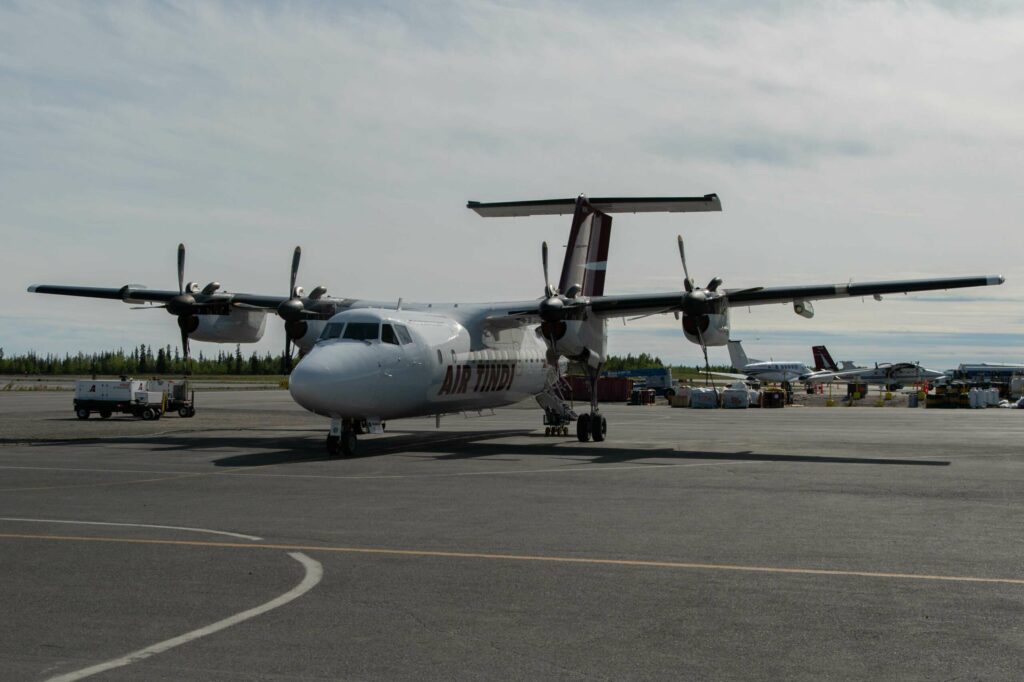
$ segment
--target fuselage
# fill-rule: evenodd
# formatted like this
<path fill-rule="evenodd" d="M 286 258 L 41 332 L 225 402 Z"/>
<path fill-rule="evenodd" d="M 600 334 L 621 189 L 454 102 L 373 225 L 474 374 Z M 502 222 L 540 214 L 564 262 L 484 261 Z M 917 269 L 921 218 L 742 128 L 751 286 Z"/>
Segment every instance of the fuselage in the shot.
<path fill-rule="evenodd" d="M 804 363 L 796 362 L 754 362 L 743 367 L 741 371 L 748 376 L 762 382 L 793 382 L 812 371 Z"/>
<path fill-rule="evenodd" d="M 319 340 L 293 370 L 288 385 L 294 400 L 310 411 L 333 419 L 362 418 L 389 419 L 482 409 L 511 404 L 543 391 L 551 369 L 546 360 L 546 347 L 534 324 L 493 324 L 488 321 L 486 306 L 464 309 L 458 316 L 413 310 L 355 308 L 336 314 L 325 324 Z"/>

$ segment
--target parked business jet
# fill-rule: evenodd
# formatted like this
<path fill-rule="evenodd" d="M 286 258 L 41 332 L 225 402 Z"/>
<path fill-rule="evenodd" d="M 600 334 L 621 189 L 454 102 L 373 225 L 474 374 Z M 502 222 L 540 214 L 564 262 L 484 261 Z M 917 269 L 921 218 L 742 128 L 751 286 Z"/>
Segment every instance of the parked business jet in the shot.
<path fill-rule="evenodd" d="M 683 291 L 614 295 L 604 295 L 612 213 L 721 211 L 719 196 L 712 194 L 701 197 L 564 199 L 490 203 L 469 202 L 467 206 L 485 218 L 565 214 L 573 216 L 558 286 L 548 283 L 548 245 L 542 245 L 544 292 L 539 299 L 477 304 L 408 303 L 329 297 L 321 285 L 307 295 L 296 283 L 300 252 L 297 247 L 292 261 L 291 288 L 287 297 L 221 292 L 219 283 L 184 285 L 184 246 L 178 246 L 178 291 L 160 291 L 129 284 L 117 289 L 34 284 L 32 292 L 115 299 L 130 303 L 157 303 L 177 318 L 184 349 L 190 338 L 230 343 L 255 342 L 263 333 L 266 312 L 274 312 L 285 321 L 287 351 L 293 342 L 306 354 L 292 372 L 288 386 L 294 399 L 306 409 L 332 419 L 326 443 L 330 455 L 355 453 L 357 433 L 364 428 L 379 433 L 383 420 L 502 406 L 533 395 L 544 411 L 544 419 L 551 431 L 566 436 L 573 420 L 579 441 L 606 439 L 607 423 L 596 401 L 596 384 L 607 355 L 607 318 L 673 313 L 682 318 L 683 336 L 703 349 L 728 342 L 730 305 L 791 304 L 798 315 L 813 317 L 812 300 L 1002 284 L 1002 276 L 981 276 L 801 286 L 721 289 L 722 279 L 715 277 L 702 289 L 688 275 L 682 237 L 677 240 L 685 278 Z M 560 396 L 558 376 L 567 359 L 578 362 L 585 370 L 592 398 L 589 412 L 577 416 Z"/>

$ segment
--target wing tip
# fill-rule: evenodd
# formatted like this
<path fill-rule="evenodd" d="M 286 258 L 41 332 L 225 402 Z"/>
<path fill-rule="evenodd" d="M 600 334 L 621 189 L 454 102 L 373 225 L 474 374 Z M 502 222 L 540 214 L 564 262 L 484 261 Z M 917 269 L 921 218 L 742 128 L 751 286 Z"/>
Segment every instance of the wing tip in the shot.
<path fill-rule="evenodd" d="M 36 293 L 39 286 L 40 285 L 31 285 L 27 288 L 27 292 L 32 293 Z"/>
<path fill-rule="evenodd" d="M 986 278 L 987 285 L 1002 285 L 1005 281 L 1005 277 L 998 275 L 994 275 Z"/>

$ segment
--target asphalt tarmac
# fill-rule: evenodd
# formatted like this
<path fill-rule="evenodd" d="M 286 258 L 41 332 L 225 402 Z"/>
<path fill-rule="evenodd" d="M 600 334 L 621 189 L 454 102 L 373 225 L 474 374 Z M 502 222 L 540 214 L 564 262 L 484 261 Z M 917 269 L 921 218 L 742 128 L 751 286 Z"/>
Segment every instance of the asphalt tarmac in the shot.
<path fill-rule="evenodd" d="M 538 409 L 505 409 L 489 415 L 391 422 L 385 435 L 362 437 L 358 459 L 327 459 L 322 448 L 328 422 L 298 409 L 285 391 L 204 393 L 196 418 L 75 420 L 69 393 L 0 392 L 0 680 L 79 679 L 90 672 L 104 680 L 445 679 L 831 679 L 1021 679 L 1024 656 L 1024 411 L 814 408 L 713 411 L 605 405 L 610 440 L 599 444 L 543 436 Z"/>

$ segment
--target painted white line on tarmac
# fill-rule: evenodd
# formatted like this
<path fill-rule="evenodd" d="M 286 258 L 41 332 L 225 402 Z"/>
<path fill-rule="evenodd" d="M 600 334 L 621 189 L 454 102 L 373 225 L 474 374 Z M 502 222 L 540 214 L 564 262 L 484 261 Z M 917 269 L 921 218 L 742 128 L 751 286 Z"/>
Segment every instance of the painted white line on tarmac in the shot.
<path fill-rule="evenodd" d="M 72 672 L 50 678 L 47 682 L 73 682 L 96 674 L 132 664 L 200 638 L 217 632 L 287 604 L 313 589 L 322 580 L 323 570 L 321 564 L 302 553 L 293 552 L 288 555 L 302 564 L 305 569 L 305 575 L 300 583 L 287 592 L 264 604 L 232 616 L 207 626 L 130 653 L 122 657 Z"/>
<path fill-rule="evenodd" d="M 85 525 L 131 527 L 185 531 L 220 535 L 256 541 L 264 539 L 256 536 L 232 532 L 215 530 L 202 528 L 147 524 L 69 520 L 45 519 L 6 517 L 0 517 L 0 521 L 25 522 Z"/>

